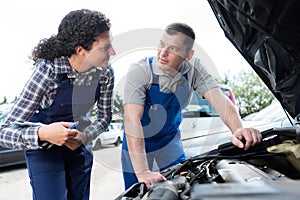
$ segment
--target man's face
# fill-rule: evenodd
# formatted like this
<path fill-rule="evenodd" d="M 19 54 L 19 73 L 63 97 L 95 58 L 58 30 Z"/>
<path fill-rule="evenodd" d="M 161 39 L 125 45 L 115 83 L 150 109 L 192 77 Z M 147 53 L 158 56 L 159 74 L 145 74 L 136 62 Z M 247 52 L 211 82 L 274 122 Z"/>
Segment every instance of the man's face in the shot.
<path fill-rule="evenodd" d="M 115 52 L 111 44 L 111 41 L 109 32 L 105 32 L 99 39 L 99 40 L 94 42 L 91 49 L 89 51 L 85 51 L 85 55 L 82 64 L 81 68 L 83 68 L 79 71 L 86 71 L 90 69 L 92 67 L 107 67 L 109 64 L 110 56 L 115 55 Z"/>
<path fill-rule="evenodd" d="M 164 32 L 160 41 L 159 47 L 157 55 L 158 58 L 159 68 L 163 70 L 174 70 L 179 71 L 182 63 L 187 57 L 188 54 L 186 49 L 186 45 L 184 44 L 185 40 L 185 37 L 181 34 L 169 35 L 168 33 Z"/>

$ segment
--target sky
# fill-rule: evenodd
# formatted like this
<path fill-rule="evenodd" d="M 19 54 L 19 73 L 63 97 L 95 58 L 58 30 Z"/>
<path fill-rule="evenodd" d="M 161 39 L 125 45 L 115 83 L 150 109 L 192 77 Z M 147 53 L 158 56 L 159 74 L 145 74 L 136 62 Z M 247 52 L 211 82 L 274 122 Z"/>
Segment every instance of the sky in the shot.
<path fill-rule="evenodd" d="M 177 0 L 154 0 L 150 1 L 136 0 L 130 0 L 126 1 L 122 0 L 74 0 L 70 1 L 58 0 L 45 1 L 43 0 L 11 0 L 9 1 L 0 1 L 1 45 L 1 61 L 2 63 L 0 77 L 0 103 L 5 96 L 11 101 L 18 96 L 32 72 L 32 63 L 28 58 L 32 50 L 41 39 L 48 38 L 52 35 L 57 33 L 57 29 L 62 18 L 70 11 L 84 8 L 101 11 L 110 19 L 112 25 L 111 30 L 113 41 L 117 41 L 129 35 L 129 39 L 124 42 L 123 46 L 129 46 L 135 42 L 149 41 L 152 31 L 161 30 L 171 23 L 176 22 L 185 22 L 193 28 L 196 34 L 196 43 L 197 51 L 196 56 L 199 56 L 204 62 L 209 64 L 211 72 L 222 78 L 226 72 L 232 75 L 238 73 L 243 69 L 250 68 L 247 63 L 224 35 L 223 31 L 220 27 L 207 1 L 205 0 L 191 0 L 187 1 Z M 152 55 L 155 51 L 149 47 L 140 48 L 136 47 L 132 49 L 125 48 L 121 49 L 117 48 L 116 56 L 112 57 L 112 66 L 115 72 L 117 88 L 122 86 L 122 79 L 131 63 L 136 62 L 148 55 Z M 143 33 L 149 29 L 148 35 Z"/>

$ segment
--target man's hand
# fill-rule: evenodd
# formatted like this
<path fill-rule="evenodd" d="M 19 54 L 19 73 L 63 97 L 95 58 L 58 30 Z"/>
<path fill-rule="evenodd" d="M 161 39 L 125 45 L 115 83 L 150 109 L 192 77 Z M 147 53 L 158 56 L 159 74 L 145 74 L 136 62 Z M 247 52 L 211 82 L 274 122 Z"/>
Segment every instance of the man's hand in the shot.
<path fill-rule="evenodd" d="M 66 145 L 69 149 L 73 150 L 77 148 L 82 144 L 85 143 L 86 137 L 85 133 L 79 131 L 75 129 L 69 129 L 69 127 L 74 123 L 70 122 L 58 122 L 47 125 L 44 125 L 40 127 L 39 132 L 39 139 L 42 141 L 47 141 L 58 146 Z"/>
<path fill-rule="evenodd" d="M 139 182 L 144 182 L 149 190 L 149 187 L 150 189 L 151 184 L 164 180 L 166 180 L 166 178 L 158 172 L 154 172 L 147 170 L 146 171 L 138 173 L 136 173 L 136 175 L 138 179 Z"/>
<path fill-rule="evenodd" d="M 71 130 L 67 128 L 73 124 L 74 123 L 68 122 L 57 122 L 47 125 L 42 125 L 39 129 L 38 136 L 39 134 L 39 139 L 42 141 L 46 141 L 56 145 L 61 146 L 65 144 L 68 140 L 77 136 L 78 132 L 77 130 Z"/>
<path fill-rule="evenodd" d="M 80 145 L 85 143 L 86 138 L 86 134 L 82 132 L 78 132 L 77 130 L 71 130 L 79 133 L 75 136 L 76 137 L 70 138 L 68 139 L 64 145 L 68 147 L 69 149 L 73 150 L 77 149 Z"/>
<path fill-rule="evenodd" d="M 236 146 L 245 150 L 249 149 L 250 147 L 255 145 L 261 142 L 262 140 L 262 136 L 259 130 L 252 128 L 240 128 L 235 131 L 231 137 L 231 142 Z"/>

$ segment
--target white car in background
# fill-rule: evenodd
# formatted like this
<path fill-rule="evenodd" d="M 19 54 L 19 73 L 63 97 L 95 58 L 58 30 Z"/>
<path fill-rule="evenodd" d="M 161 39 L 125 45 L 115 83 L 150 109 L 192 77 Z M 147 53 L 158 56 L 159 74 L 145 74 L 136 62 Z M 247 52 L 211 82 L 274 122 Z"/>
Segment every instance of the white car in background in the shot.
<path fill-rule="evenodd" d="M 272 122 L 277 122 L 279 127 L 290 126 L 296 123 L 294 119 L 283 109 L 280 103 L 277 99 L 274 99 L 272 103 L 268 106 L 261 110 L 255 113 L 253 113 L 244 117 L 243 120 L 244 121 L 254 121 L 261 122 L 259 121 Z"/>
<path fill-rule="evenodd" d="M 93 151 L 101 149 L 104 145 L 113 145 L 118 146 L 122 143 L 123 137 L 123 133 L 122 124 L 120 123 L 111 123 L 108 127 L 106 131 L 102 133 L 94 140 L 93 141 Z"/>

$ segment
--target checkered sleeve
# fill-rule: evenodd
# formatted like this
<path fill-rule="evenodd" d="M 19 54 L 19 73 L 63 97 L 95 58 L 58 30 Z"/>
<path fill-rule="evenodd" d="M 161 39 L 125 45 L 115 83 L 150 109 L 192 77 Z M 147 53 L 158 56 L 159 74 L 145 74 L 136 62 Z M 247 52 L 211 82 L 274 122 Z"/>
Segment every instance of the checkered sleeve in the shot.
<path fill-rule="evenodd" d="M 87 142 L 91 141 L 96 138 L 99 134 L 106 130 L 112 118 L 113 94 L 114 84 L 114 73 L 113 69 L 110 65 L 109 67 L 105 68 L 101 74 L 100 81 L 100 96 L 97 102 L 97 119 L 89 126 L 84 130 L 87 136 Z"/>
<path fill-rule="evenodd" d="M 45 68 L 45 63 L 37 63 L 37 64 L 31 76 L 27 82 L 15 104 L 12 108 L 3 124 L 1 125 L 0 130 L 0 146 L 16 149 L 24 149 L 22 148 L 31 149 L 36 149 L 40 148 L 38 142 L 38 130 L 39 126 L 16 127 L 11 124 L 14 122 L 23 122 L 28 121 L 38 108 L 40 102 L 43 95 L 47 89 L 49 81 L 49 69 Z"/>

